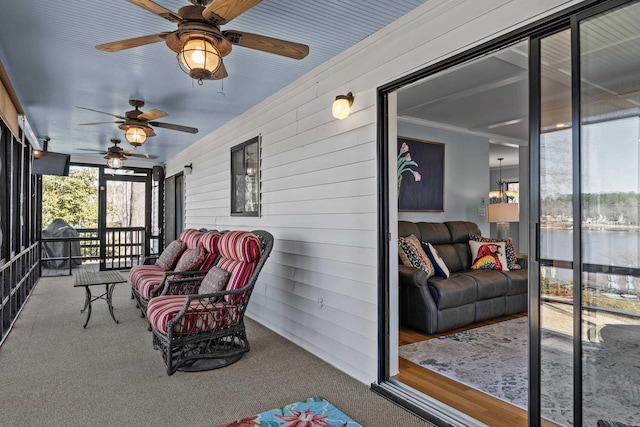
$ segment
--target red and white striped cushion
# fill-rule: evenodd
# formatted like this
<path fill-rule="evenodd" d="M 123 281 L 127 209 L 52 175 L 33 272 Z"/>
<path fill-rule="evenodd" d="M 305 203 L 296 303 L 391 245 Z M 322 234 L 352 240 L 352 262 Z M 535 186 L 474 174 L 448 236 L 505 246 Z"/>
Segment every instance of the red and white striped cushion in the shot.
<path fill-rule="evenodd" d="M 259 239 L 252 232 L 238 231 L 232 231 L 222 235 L 220 239 L 219 246 L 221 257 L 217 264 L 217 266 L 227 271 L 230 275 L 226 290 L 233 290 L 243 288 L 248 282 L 257 265 L 261 252 L 261 245 Z M 239 303 L 242 299 L 242 295 L 228 295 L 224 297 L 228 303 Z"/>
<path fill-rule="evenodd" d="M 204 233 L 196 229 L 188 228 L 183 231 L 180 236 L 179 240 L 185 243 L 188 249 L 192 249 L 196 247 L 201 238 Z"/>
<path fill-rule="evenodd" d="M 236 306 L 231 306 L 220 303 L 202 305 L 200 300 L 193 300 L 190 304 L 189 308 L 180 322 L 174 325 L 173 333 L 184 334 L 204 331 L 207 330 L 218 329 L 236 324 L 239 320 L 239 313 Z M 168 323 L 182 310 L 188 297 L 180 295 L 169 295 L 157 297 L 151 300 L 147 308 L 147 318 L 152 326 L 161 333 L 166 334 Z"/>
<path fill-rule="evenodd" d="M 260 240 L 253 233 L 244 231 L 232 231 L 222 235 L 218 245 L 220 254 L 224 258 L 245 262 L 255 262 L 260 258 L 261 252 L 261 247 Z"/>
<path fill-rule="evenodd" d="M 218 262 L 217 266 L 227 271 L 230 275 L 229 280 L 225 289 L 228 290 L 232 290 L 239 289 L 246 285 L 257 264 L 256 262 L 247 263 L 223 258 Z"/>
<path fill-rule="evenodd" d="M 159 265 L 138 265 L 133 267 L 132 267 L 129 273 L 129 278 L 132 284 L 136 284 L 141 277 L 150 273 L 165 272 Z"/>
<path fill-rule="evenodd" d="M 149 300 L 151 291 L 157 287 L 164 279 L 164 273 L 160 273 L 152 274 L 150 274 L 140 277 L 137 282 L 134 283 L 139 294 L 143 298 Z"/>
<path fill-rule="evenodd" d="M 222 234 L 217 231 L 209 231 L 204 233 L 200 240 L 207 253 L 201 267 L 202 270 L 208 270 L 214 263 L 219 253 L 218 249 L 218 245 L 220 238 Z"/>

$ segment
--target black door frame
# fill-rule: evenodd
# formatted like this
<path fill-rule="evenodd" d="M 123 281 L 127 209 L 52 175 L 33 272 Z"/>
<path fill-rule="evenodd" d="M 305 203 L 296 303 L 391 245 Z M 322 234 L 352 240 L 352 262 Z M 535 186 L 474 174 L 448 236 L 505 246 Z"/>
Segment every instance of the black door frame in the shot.
<path fill-rule="evenodd" d="M 371 385 L 372 389 L 422 417 L 438 424 L 450 424 L 438 415 L 427 411 L 415 397 L 420 394 L 399 386 L 398 382 L 390 378 L 390 330 L 389 247 L 391 232 L 389 228 L 390 209 L 388 193 L 389 169 L 388 138 L 389 94 L 407 85 L 524 39 L 530 39 L 529 61 L 530 83 L 530 142 L 529 146 L 530 176 L 529 207 L 530 211 L 529 232 L 529 251 L 530 257 L 529 280 L 530 354 L 531 360 L 529 370 L 530 385 L 529 390 L 529 426 L 538 426 L 540 422 L 540 374 L 539 291 L 539 184 L 539 142 L 540 104 L 539 100 L 540 76 L 540 38 L 566 28 L 573 28 L 572 34 L 577 34 L 578 22 L 588 17 L 633 1 L 629 0 L 588 0 L 471 49 L 377 88 L 377 133 L 378 249 L 378 380 Z M 574 381 L 575 391 L 574 420 L 582 420 L 581 382 Z M 579 124 L 579 93 L 573 87 L 573 122 Z M 581 367 L 580 342 L 574 349 L 574 364 L 575 368 Z M 579 61 L 573 61 L 573 85 L 579 84 Z M 578 57 L 578 36 L 572 38 L 572 57 Z M 579 127 L 574 126 L 573 145 L 579 144 Z M 574 246 L 580 248 L 580 235 L 576 232 Z M 579 200 L 574 199 L 574 213 L 580 209 Z M 580 169 L 574 171 L 574 180 L 579 191 L 579 179 L 575 179 Z M 580 321 L 574 321 L 574 327 L 579 333 Z M 579 379 L 582 371 L 573 370 L 575 377 Z M 579 249 L 573 258 L 580 260 Z M 574 215 L 574 221 L 578 221 L 580 215 Z"/>
<path fill-rule="evenodd" d="M 106 230 L 107 190 L 106 192 L 107 181 L 130 182 L 143 182 L 145 185 L 145 212 L 144 255 L 150 254 L 150 243 L 152 235 L 151 219 L 152 213 L 152 169 L 145 169 L 131 168 L 137 175 L 116 174 L 112 175 L 107 173 L 107 167 L 103 166 L 99 166 L 99 191 L 98 214 L 98 232 L 100 249 L 100 270 L 106 270 Z"/>

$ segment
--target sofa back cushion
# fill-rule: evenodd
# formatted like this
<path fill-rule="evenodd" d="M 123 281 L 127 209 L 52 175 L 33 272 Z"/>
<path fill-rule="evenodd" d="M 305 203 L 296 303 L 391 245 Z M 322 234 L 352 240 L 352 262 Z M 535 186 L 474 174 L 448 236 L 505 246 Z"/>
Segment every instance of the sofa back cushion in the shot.
<path fill-rule="evenodd" d="M 457 253 L 461 265 L 460 270 L 455 270 L 457 271 L 470 269 L 473 261 L 469 245 L 469 237 L 470 233 L 477 234 L 480 232 L 479 227 L 474 222 L 466 221 L 449 221 L 444 223 L 447 228 L 448 228 L 451 235 L 451 241 Z"/>
<path fill-rule="evenodd" d="M 431 243 L 432 245 L 449 244 L 451 243 L 451 236 L 449 231 L 445 224 L 441 223 L 423 222 L 419 222 L 417 225 L 420 232 L 419 236 L 420 240 L 426 243 Z"/>
<path fill-rule="evenodd" d="M 417 223 L 412 222 L 408 221 L 398 221 L 398 237 L 407 237 L 413 235 L 420 239 L 420 231 L 418 227 Z"/>

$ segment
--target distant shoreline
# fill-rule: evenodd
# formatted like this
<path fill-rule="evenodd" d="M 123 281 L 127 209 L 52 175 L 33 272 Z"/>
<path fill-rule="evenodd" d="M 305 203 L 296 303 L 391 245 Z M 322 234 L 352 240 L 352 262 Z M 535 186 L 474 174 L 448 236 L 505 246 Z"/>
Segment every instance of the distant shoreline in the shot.
<path fill-rule="evenodd" d="M 620 224 L 595 224 L 592 223 L 588 224 L 582 224 L 582 229 L 592 231 L 619 231 L 640 232 L 640 226 L 636 225 Z M 541 221 L 541 230 L 566 230 L 568 231 L 573 229 L 573 223 L 569 222 L 563 222 L 557 221 L 549 222 Z"/>

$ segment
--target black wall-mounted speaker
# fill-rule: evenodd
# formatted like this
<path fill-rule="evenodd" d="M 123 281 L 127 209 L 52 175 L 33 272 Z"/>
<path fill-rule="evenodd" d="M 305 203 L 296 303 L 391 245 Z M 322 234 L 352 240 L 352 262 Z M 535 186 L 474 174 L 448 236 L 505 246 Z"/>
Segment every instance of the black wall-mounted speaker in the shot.
<path fill-rule="evenodd" d="M 157 165 L 152 167 L 152 176 L 154 181 L 159 181 L 164 179 L 164 168 L 161 166 L 157 166 Z"/>

